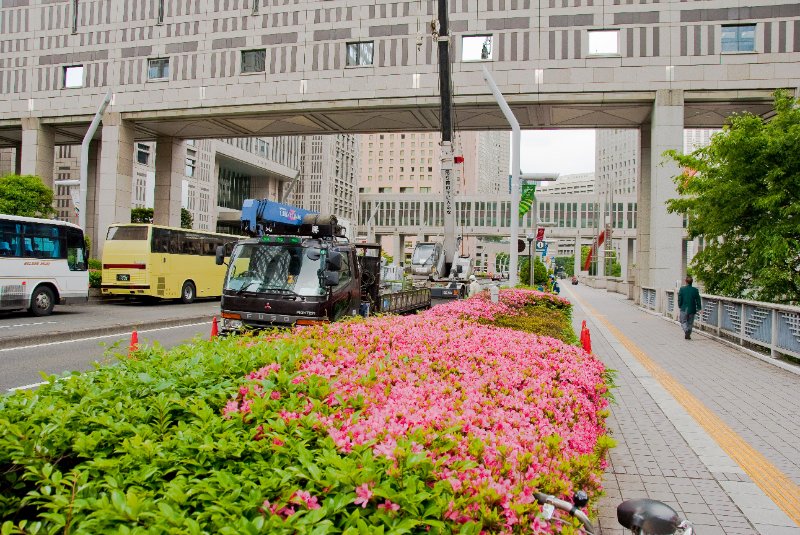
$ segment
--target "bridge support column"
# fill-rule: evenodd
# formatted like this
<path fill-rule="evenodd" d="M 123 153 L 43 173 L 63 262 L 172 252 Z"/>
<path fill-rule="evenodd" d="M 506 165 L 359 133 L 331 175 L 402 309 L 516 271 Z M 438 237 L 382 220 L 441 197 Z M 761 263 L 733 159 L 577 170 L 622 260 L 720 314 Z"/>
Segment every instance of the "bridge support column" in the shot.
<path fill-rule="evenodd" d="M 154 207 L 154 223 L 174 227 L 180 227 L 181 219 L 181 205 L 182 183 L 185 173 L 185 167 L 186 151 L 182 141 L 171 137 L 158 137 L 156 143 L 155 178 Z"/>
<path fill-rule="evenodd" d="M 581 258 L 581 238 L 579 233 L 575 238 L 574 264 L 574 270 L 573 272 L 575 276 L 579 275 L 582 269 Z"/>
<path fill-rule="evenodd" d="M 21 144 L 16 146 L 15 151 L 14 174 L 22 174 L 21 170 L 22 168 L 22 151 Z"/>
<path fill-rule="evenodd" d="M 86 217 L 85 222 L 86 226 L 85 233 L 92 240 L 90 254 L 94 257 L 96 251 L 99 251 L 105 238 L 105 230 L 101 233 L 98 228 L 99 212 L 98 194 L 100 157 L 101 147 L 99 141 L 91 141 L 89 148 L 89 157 L 87 173 L 87 178 L 86 207 L 81 207 L 81 209 L 86 210 Z"/>
<path fill-rule="evenodd" d="M 134 145 L 134 127 L 132 123 L 123 121 L 119 113 L 108 112 L 104 115 L 102 127 L 102 141 L 97 184 L 95 191 L 97 209 L 97 224 L 92 235 L 94 256 L 100 258 L 105 237 L 109 226 L 118 222 L 125 223 L 130 222 Z"/>
<path fill-rule="evenodd" d="M 403 247 L 403 241 L 399 233 L 396 233 L 391 236 L 392 250 L 392 254 L 395 258 L 395 262 L 399 264 L 399 263 L 404 262 L 405 258 Z"/>
<path fill-rule="evenodd" d="M 54 153 L 55 134 L 53 128 L 43 124 L 39 118 L 29 117 L 22 119 L 22 136 L 21 151 L 17 151 L 19 155 L 19 173 L 25 175 L 35 175 L 41 178 L 44 184 L 49 188 L 53 189 Z"/>
<path fill-rule="evenodd" d="M 652 112 L 650 126 L 643 125 L 641 139 L 641 179 L 638 191 L 638 214 L 637 239 L 639 243 L 637 287 L 656 288 L 656 310 L 662 310 L 663 291 L 674 287 L 681 277 L 683 257 L 682 251 L 683 237 L 682 219 L 680 215 L 667 213 L 665 204 L 668 199 L 678 197 L 673 178 L 679 174 L 679 168 L 674 162 L 663 160 L 662 153 L 669 149 L 682 151 L 684 130 L 684 96 L 682 90 L 658 90 Z M 637 303 L 641 296 L 637 288 Z"/>

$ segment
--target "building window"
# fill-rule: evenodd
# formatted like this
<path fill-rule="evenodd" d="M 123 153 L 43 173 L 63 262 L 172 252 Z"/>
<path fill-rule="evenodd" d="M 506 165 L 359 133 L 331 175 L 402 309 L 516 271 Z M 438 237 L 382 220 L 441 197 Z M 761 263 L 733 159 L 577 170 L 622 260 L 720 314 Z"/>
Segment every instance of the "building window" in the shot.
<path fill-rule="evenodd" d="M 152 80 L 161 79 L 169 79 L 169 58 L 155 58 L 148 60 L 148 79 Z"/>
<path fill-rule="evenodd" d="M 158 4 L 157 23 L 158 25 L 163 24 L 164 20 L 164 0 L 158 0 Z"/>
<path fill-rule="evenodd" d="M 431 192 L 431 188 L 429 187 L 420 187 L 420 193 L 429 193 Z"/>
<path fill-rule="evenodd" d="M 400 189 L 400 193 L 412 193 L 414 192 L 414 188 L 412 187 L 401 187 Z"/>
<path fill-rule="evenodd" d="M 346 66 L 369 66 L 373 64 L 373 60 L 374 42 L 371 41 L 367 42 L 363 42 L 347 43 L 347 57 Z"/>
<path fill-rule="evenodd" d="M 492 61 L 492 35 L 479 35 L 477 36 L 462 36 L 462 61 Z"/>
<path fill-rule="evenodd" d="M 379 187 L 379 193 L 392 193 L 392 188 L 390 187 Z"/>
<path fill-rule="evenodd" d="M 144 165 L 148 165 L 149 161 L 149 155 L 150 155 L 148 146 L 143 144 L 138 144 L 137 149 L 137 163 Z"/>
<path fill-rule="evenodd" d="M 738 25 L 722 26 L 721 48 L 723 53 L 728 52 L 755 52 L 755 34 L 756 24 L 745 24 L 743 25 Z"/>
<path fill-rule="evenodd" d="M 261 72 L 265 72 L 265 63 L 266 53 L 265 49 L 260 49 L 258 50 L 252 50 L 242 51 L 242 66 L 241 71 L 242 73 Z"/>
<path fill-rule="evenodd" d="M 78 25 L 78 6 L 79 0 L 72 0 L 72 20 L 71 22 L 72 26 L 71 30 L 73 34 L 77 33 Z"/>
<path fill-rule="evenodd" d="M 589 40 L 589 55 L 619 55 L 619 30 L 591 30 L 588 32 Z"/>
<path fill-rule="evenodd" d="M 64 67 L 64 88 L 78 88 L 83 87 L 84 83 L 83 77 L 84 77 L 84 65 L 79 65 L 73 66 Z"/>
<path fill-rule="evenodd" d="M 186 157 L 185 172 L 186 177 L 190 178 L 194 177 L 196 165 L 196 160 L 192 158 Z"/>

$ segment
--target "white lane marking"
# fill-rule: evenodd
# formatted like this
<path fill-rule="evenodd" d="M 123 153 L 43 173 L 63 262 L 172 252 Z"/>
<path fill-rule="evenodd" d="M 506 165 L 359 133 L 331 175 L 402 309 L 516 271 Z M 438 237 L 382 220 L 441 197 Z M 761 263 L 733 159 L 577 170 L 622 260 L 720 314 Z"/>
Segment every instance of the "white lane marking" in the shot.
<path fill-rule="evenodd" d="M 19 346 L 11 348 L 0 349 L 0 352 L 12 351 L 22 349 L 28 349 L 55 345 L 72 343 L 116 337 L 122 337 L 126 336 L 126 333 L 118 333 L 112 334 L 60 341 L 24 346 Z M 137 331 L 137 333 L 146 333 L 179 328 L 188 327 L 193 327 L 212 323 L 210 321 L 191 324 L 187 324 L 175 326 L 149 329 Z"/>
<path fill-rule="evenodd" d="M 50 321 L 45 322 L 25 323 L 21 324 L 5 325 L 0 325 L 0 329 L 14 328 L 18 327 L 22 327 L 42 325 L 49 324 L 57 324 L 60 322 Z"/>
<path fill-rule="evenodd" d="M 120 334 L 114 335 L 106 335 L 66 341 L 56 342 L 6 349 L 0 349 L 0 352 L 15 349 L 23 349 L 68 343 L 106 338 L 120 336 Z M 213 322 L 201 322 L 199 323 L 150 329 L 140 331 L 136 331 L 142 333 L 159 331 L 185 327 L 191 327 L 205 325 Z M 40 386 L 49 383 L 46 381 L 37 383 L 10 388 L 9 387 L 8 392 L 12 392 L 18 390 L 23 390 Z M 73 376 L 67 376 L 67 380 Z"/>

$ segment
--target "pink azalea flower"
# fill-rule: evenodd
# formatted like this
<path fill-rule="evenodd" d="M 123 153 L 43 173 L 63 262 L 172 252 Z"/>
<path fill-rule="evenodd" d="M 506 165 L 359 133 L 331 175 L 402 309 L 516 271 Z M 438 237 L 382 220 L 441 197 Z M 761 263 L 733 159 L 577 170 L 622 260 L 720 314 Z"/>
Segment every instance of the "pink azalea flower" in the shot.
<path fill-rule="evenodd" d="M 368 484 L 363 484 L 355 488 L 355 490 L 357 497 L 354 501 L 354 505 L 361 505 L 362 508 L 366 508 L 367 505 L 373 494 Z"/>
<path fill-rule="evenodd" d="M 388 500 L 385 500 L 384 503 L 377 505 L 378 509 L 382 509 L 388 511 L 392 511 L 397 512 L 400 508 L 399 504 L 394 503 Z"/>

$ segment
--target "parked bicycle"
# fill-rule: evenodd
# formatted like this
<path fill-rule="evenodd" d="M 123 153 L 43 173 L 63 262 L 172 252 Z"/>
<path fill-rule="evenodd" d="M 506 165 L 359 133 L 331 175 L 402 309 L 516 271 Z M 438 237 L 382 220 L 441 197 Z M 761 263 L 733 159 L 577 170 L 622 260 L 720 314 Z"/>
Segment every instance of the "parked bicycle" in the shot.
<path fill-rule="evenodd" d="M 682 520 L 672 508 L 659 501 L 648 499 L 636 499 L 622 502 L 617 508 L 617 519 L 621 525 L 636 535 L 695 535 L 694 526 L 687 520 Z M 588 502 L 588 497 L 584 491 L 578 491 L 573 498 L 573 502 L 566 501 L 544 493 L 535 493 L 534 495 L 538 502 L 543 505 L 543 513 L 548 520 L 553 519 L 552 515 L 555 509 L 563 510 L 582 522 L 582 531 L 594 535 L 598 534 L 588 517 L 580 508 L 585 506 Z"/>

